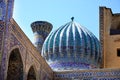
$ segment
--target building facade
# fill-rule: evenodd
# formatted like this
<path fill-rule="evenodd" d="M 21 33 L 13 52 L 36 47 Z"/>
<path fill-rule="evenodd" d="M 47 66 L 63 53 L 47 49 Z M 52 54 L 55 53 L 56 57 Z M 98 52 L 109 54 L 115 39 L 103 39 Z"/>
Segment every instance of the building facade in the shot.
<path fill-rule="evenodd" d="M 19 26 L 12 17 L 13 8 L 14 0 L 10 0 L 6 1 L 7 0 L 1 0 L 0 3 L 1 14 L 0 27 L 0 80 L 45 80 L 47 79 L 52 80 L 53 78 L 53 72 L 46 62 L 44 60 L 40 55 L 39 52 L 30 41 L 26 36 L 22 30 L 21 30 Z"/>
<path fill-rule="evenodd" d="M 57 38 L 57 34 L 55 37 L 53 33 L 51 39 L 51 40 L 46 36 L 50 36 L 50 32 L 52 28 L 52 24 L 48 22 L 40 21 L 32 23 L 31 26 L 35 36 L 36 43 L 36 47 L 35 47 L 20 28 L 19 26 L 12 17 L 13 13 L 14 0 L 0 0 L 0 80 L 120 80 L 120 63 L 119 65 L 120 59 L 120 47 L 119 43 L 120 39 L 120 15 L 119 13 L 115 14 L 113 14 L 110 8 L 102 7 L 100 7 L 100 35 L 101 51 L 103 52 L 99 53 L 94 53 L 94 55 L 97 54 L 97 56 L 101 56 L 101 60 L 99 57 L 93 57 L 93 61 L 90 62 L 82 60 L 81 63 L 86 63 L 87 67 L 87 68 L 81 70 L 81 67 L 78 66 L 76 62 L 71 65 L 77 65 L 79 69 L 75 68 L 77 67 L 75 66 L 71 69 L 70 70 L 70 66 L 65 67 L 65 66 L 60 67 L 60 69 L 58 70 L 54 70 L 54 67 L 49 64 L 50 60 L 52 60 L 53 64 L 56 59 L 55 55 L 50 55 L 54 52 L 58 52 L 57 51 L 57 48 L 54 47 L 58 45 L 56 41 L 56 45 L 49 45 L 45 45 L 48 46 L 48 50 L 41 46 L 44 45 L 49 40 L 49 44 L 53 44 L 52 39 L 53 38 Z M 58 48 L 60 53 L 56 55 L 60 58 L 56 60 L 61 60 L 60 56 L 62 56 L 64 60 L 66 59 L 64 55 L 60 54 L 62 53 L 60 51 L 65 51 L 62 49 L 64 48 L 67 50 L 67 57 L 73 55 L 74 51 L 79 51 L 79 49 L 74 48 L 77 46 L 71 46 L 72 44 L 69 45 L 67 49 L 66 46 L 65 46 Z M 56 30 L 58 37 L 64 35 L 65 31 L 69 32 L 70 28 L 70 26 L 67 30 L 67 26 L 64 28 L 58 29 L 58 33 Z M 96 46 L 95 50 L 99 48 L 95 45 L 100 42 L 95 41 L 93 38 L 83 36 L 84 37 L 83 39 L 79 38 L 82 41 L 88 43 L 89 39 L 92 41 L 92 40 L 96 42 L 93 46 Z M 86 47 L 85 46 L 81 47 L 77 47 L 82 48 L 81 52 L 89 51 L 87 52 L 91 51 L 94 52 L 94 48 L 93 51 Z M 92 68 L 91 69 L 91 65 L 89 69 L 88 67 L 88 63 L 96 65 Z M 90 54 L 88 54 L 82 53 L 86 55 L 80 55 L 87 58 L 90 56 L 85 56 Z M 64 41 L 62 38 L 61 37 L 60 44 L 61 42 L 63 46 Z M 100 63 L 100 66 L 96 68 L 97 63 Z M 68 35 L 78 34 L 73 32 Z M 75 38 L 72 40 L 70 37 L 70 41 L 71 39 L 74 43 L 74 40 L 77 42 Z M 51 50 L 52 46 L 53 46 L 54 51 L 52 52 Z M 68 36 L 66 39 L 65 37 L 65 41 L 69 40 Z M 83 29 L 83 34 L 87 33 Z M 63 33 L 59 35 L 60 30 Z M 73 58 L 69 58 L 68 60 L 73 60 Z M 85 45 L 81 43 L 77 43 L 81 45 Z M 66 41 L 64 45 L 68 43 Z M 83 50 L 83 47 L 87 49 Z M 45 52 L 48 51 L 48 53 L 42 53 Z M 63 64 L 58 64 L 60 66 Z M 43 49 L 43 52 L 40 50 Z M 64 65 L 66 65 L 65 61 Z M 78 31 L 80 31 L 79 28 Z M 87 35 L 90 36 L 92 35 Z M 68 54 L 71 53 L 70 55 Z M 92 59 L 91 57 L 90 60 Z"/>
<path fill-rule="evenodd" d="M 102 45 L 103 51 L 102 50 L 104 59 L 103 63 L 103 67 L 106 68 L 120 68 L 120 64 L 117 63 L 120 61 L 120 57 L 119 53 L 120 55 L 119 51 L 120 47 L 119 42 L 120 33 L 118 32 L 120 32 L 119 27 L 120 29 L 120 13 L 113 14 L 111 10 L 112 9 L 106 8 L 100 8 L 100 37 L 101 41 L 100 39 Z"/>

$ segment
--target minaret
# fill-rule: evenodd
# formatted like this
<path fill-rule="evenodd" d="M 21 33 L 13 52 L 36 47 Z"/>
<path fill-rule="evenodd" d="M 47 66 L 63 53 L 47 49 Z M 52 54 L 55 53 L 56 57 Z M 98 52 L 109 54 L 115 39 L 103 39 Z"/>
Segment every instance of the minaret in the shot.
<path fill-rule="evenodd" d="M 35 47 L 40 51 L 38 52 L 41 52 L 42 46 L 46 38 L 52 29 L 52 27 L 53 27 L 51 23 L 44 21 L 36 21 L 32 23 L 31 26 L 32 30 L 34 34 L 34 43 Z"/>

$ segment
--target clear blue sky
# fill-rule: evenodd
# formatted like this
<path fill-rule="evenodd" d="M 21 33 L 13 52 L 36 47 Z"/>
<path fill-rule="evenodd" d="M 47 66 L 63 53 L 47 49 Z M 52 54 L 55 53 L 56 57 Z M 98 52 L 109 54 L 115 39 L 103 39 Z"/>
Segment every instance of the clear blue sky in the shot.
<path fill-rule="evenodd" d="M 14 11 L 13 16 L 16 21 L 24 32 L 33 43 L 33 33 L 31 29 L 30 25 L 32 22 L 41 20 L 43 21 L 47 21 L 53 24 L 53 30 L 55 30 L 62 25 L 70 21 L 70 19 L 73 15 L 75 17 L 75 21 L 79 23 L 83 26 L 87 28 L 89 30 L 98 38 L 99 38 L 99 6 L 105 6 L 112 9 L 113 13 L 120 13 L 120 0 L 15 0 L 14 7 Z"/>

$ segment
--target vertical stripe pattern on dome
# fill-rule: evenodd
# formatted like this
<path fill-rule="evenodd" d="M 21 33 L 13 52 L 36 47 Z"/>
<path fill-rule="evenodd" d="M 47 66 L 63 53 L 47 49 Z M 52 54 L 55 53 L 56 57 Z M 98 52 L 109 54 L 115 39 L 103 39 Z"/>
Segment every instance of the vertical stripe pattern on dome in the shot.
<path fill-rule="evenodd" d="M 66 30 L 69 25 L 67 23 L 66 27 L 64 27 L 60 34 L 60 41 L 59 45 L 60 43 L 59 47 L 60 57 L 65 57 L 66 55 L 65 56 L 66 50 L 66 43 L 65 39 L 66 41 L 66 36 L 67 36 L 65 32 L 66 32 Z M 64 36 L 63 37 L 63 35 L 64 35 Z"/>
<path fill-rule="evenodd" d="M 71 21 L 62 26 L 55 31 L 49 34 L 49 35 L 46 39 L 43 45 L 42 54 L 43 58 L 44 56 L 46 60 L 53 70 L 57 70 L 74 69 L 83 69 L 98 68 L 99 66 L 101 57 L 100 44 L 97 38 L 89 31 L 84 27 L 77 23 L 73 21 Z"/>

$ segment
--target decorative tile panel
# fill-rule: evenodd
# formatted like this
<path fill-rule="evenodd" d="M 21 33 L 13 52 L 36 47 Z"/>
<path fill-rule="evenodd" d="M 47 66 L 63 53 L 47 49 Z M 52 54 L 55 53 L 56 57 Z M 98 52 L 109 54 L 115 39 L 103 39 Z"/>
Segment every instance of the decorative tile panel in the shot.
<path fill-rule="evenodd" d="M 75 80 L 73 79 L 78 80 L 120 80 L 120 69 L 99 69 L 93 70 L 95 69 L 91 70 L 83 70 L 71 71 L 57 72 L 54 73 L 54 80 Z"/>

